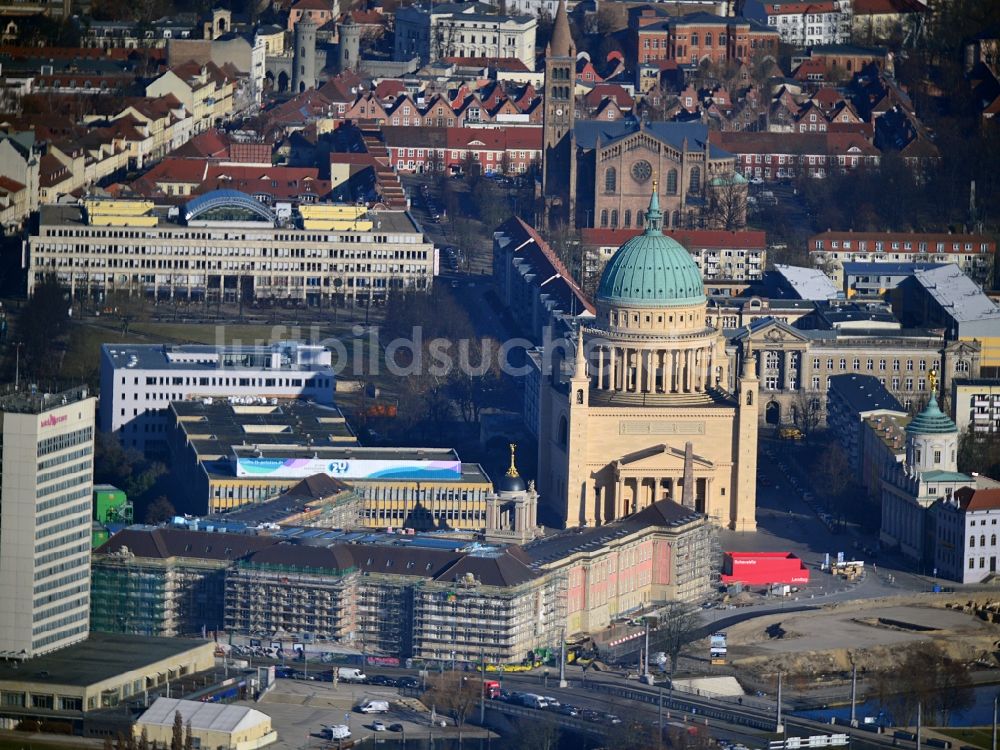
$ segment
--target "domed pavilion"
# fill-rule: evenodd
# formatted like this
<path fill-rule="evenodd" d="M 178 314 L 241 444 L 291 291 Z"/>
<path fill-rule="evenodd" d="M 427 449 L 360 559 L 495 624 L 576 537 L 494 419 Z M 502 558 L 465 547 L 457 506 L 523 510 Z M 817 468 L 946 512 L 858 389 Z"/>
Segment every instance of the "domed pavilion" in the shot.
<path fill-rule="evenodd" d="M 656 501 L 671 500 L 704 514 L 723 527 L 754 529 L 757 425 L 757 377 L 749 367 L 737 381 L 737 393 L 722 390 L 729 381 L 724 335 L 706 323 L 706 299 L 702 277 L 694 259 L 682 245 L 663 234 L 659 198 L 654 184 L 643 232 L 621 245 L 604 269 L 596 294 L 596 320 L 579 331 L 573 377 L 567 379 L 556 373 L 543 380 L 540 402 L 539 481 L 541 502 L 554 507 L 568 526 L 601 524 L 635 514 Z"/>

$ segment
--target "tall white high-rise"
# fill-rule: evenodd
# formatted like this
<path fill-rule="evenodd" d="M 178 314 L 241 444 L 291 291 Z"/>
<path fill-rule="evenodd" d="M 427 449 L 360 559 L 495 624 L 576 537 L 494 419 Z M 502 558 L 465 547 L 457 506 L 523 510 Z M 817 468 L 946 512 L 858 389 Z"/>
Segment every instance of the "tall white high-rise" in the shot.
<path fill-rule="evenodd" d="M 28 658 L 86 640 L 89 628 L 90 586 L 90 562 L 95 416 L 95 399 L 85 387 L 55 394 L 15 393 L 0 397 L 0 588 L 0 658 Z"/>

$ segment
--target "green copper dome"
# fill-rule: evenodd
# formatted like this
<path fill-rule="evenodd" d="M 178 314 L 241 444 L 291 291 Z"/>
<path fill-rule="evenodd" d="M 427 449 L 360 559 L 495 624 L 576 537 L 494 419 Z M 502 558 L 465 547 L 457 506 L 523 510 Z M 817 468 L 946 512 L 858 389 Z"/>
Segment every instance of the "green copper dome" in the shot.
<path fill-rule="evenodd" d="M 631 239 L 618 249 L 604 270 L 596 295 L 598 300 L 614 306 L 639 307 L 665 307 L 698 305 L 706 302 L 701 274 L 694 260 L 685 248 L 662 232 L 662 217 L 655 185 L 646 219 L 646 229 L 644 233 Z"/>
<path fill-rule="evenodd" d="M 919 434 L 937 434 L 956 433 L 958 429 L 954 421 L 940 410 L 936 397 L 932 397 L 923 411 L 910 421 L 906 428 L 906 433 Z"/>

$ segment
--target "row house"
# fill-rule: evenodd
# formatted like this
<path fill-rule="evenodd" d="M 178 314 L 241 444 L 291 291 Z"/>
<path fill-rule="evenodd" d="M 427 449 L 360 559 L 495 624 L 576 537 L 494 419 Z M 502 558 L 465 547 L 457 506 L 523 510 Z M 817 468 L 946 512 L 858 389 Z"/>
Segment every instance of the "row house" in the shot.
<path fill-rule="evenodd" d="M 746 178 L 761 178 L 767 180 L 789 179 L 802 175 L 819 178 L 834 174 L 841 174 L 865 165 L 877 165 L 880 160 L 880 152 L 859 133 L 810 133 L 721 132 L 712 134 L 712 140 L 723 149 L 736 155 L 736 168 Z"/>
<path fill-rule="evenodd" d="M 27 186 L 0 174 L 0 231 L 17 230 L 24 218 L 30 213 L 31 199 L 30 191 Z"/>
<path fill-rule="evenodd" d="M 461 174 L 470 160 L 478 164 L 484 174 L 504 173 L 508 174 L 523 173 L 541 159 L 542 128 L 448 128 L 426 127 L 422 128 L 386 127 L 382 131 L 392 164 L 398 172 L 419 173 L 437 171 Z"/>
<path fill-rule="evenodd" d="M 634 110 L 635 100 L 624 88 L 616 84 L 598 84 L 579 99 L 576 114 L 576 119 L 590 119 L 611 121 L 621 119 Z"/>
<path fill-rule="evenodd" d="M 373 122 L 379 125 L 395 127 L 463 127 L 469 125 L 500 123 L 541 125 L 542 111 L 539 98 L 535 95 L 532 87 L 531 96 L 514 101 L 507 97 L 489 97 L 485 103 L 476 93 L 465 95 L 460 91 L 451 103 L 442 95 L 434 95 L 422 106 L 412 99 L 409 94 L 402 94 L 389 103 L 384 102 L 373 92 L 364 93 L 350 106 L 344 110 L 343 119 L 358 122 Z"/>
<path fill-rule="evenodd" d="M 230 119 L 234 110 L 234 81 L 211 61 L 200 66 L 194 62 L 188 62 L 170 69 L 147 85 L 145 93 L 147 97 L 158 97 L 172 94 L 194 116 L 194 132 L 199 133 Z"/>
<path fill-rule="evenodd" d="M 195 133 L 195 120 L 193 114 L 178 98 L 170 93 L 156 98 L 138 97 L 126 99 L 124 107 L 110 119 L 114 121 L 125 119 L 135 122 L 136 127 L 151 138 L 148 149 L 139 155 L 137 167 L 141 167 L 146 160 L 157 160 L 188 142 Z"/>
<path fill-rule="evenodd" d="M 779 33 L 782 42 L 799 47 L 818 45 L 847 43 L 850 39 L 852 22 L 852 0 L 820 0 L 816 2 L 774 2 L 770 0 L 745 0 L 742 11 L 745 16 L 763 24 Z"/>
<path fill-rule="evenodd" d="M 40 170 L 40 161 L 42 157 L 42 149 L 36 138 L 34 130 L 30 128 L 20 129 L 12 128 L 6 131 L 0 131 L 0 177 L 3 181 L 0 185 L 0 213 L 2 225 L 5 229 L 20 225 L 38 206 Z"/>
<path fill-rule="evenodd" d="M 840 284 L 843 280 L 843 264 L 850 262 L 881 263 L 954 263 L 972 278 L 983 280 L 983 268 L 991 268 L 997 246 L 995 241 L 983 235 L 934 233 L 827 231 L 809 237 L 807 247 L 814 264 L 825 267 Z"/>
<path fill-rule="evenodd" d="M 638 64 L 646 64 L 659 60 L 695 65 L 705 61 L 718 64 L 752 59 L 759 55 L 778 55 L 779 33 L 755 20 L 739 17 L 733 18 L 698 12 L 664 20 L 648 21 L 658 17 L 655 10 L 644 9 L 640 14 L 633 16 L 632 36 Z"/>

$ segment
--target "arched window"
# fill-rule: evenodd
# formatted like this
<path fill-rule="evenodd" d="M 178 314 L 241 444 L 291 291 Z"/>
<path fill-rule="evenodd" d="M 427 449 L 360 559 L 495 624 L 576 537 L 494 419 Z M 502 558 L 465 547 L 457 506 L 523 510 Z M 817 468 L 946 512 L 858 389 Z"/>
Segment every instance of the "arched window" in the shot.
<path fill-rule="evenodd" d="M 981 547 L 985 547 L 986 545 L 985 539 L 985 535 L 981 535 L 980 538 L 980 542 L 979 542 Z"/>
<path fill-rule="evenodd" d="M 608 225 L 608 211 L 609 210 L 605 209 L 601 211 L 601 215 L 600 224 L 602 228 L 606 228 Z"/>
<path fill-rule="evenodd" d="M 969 362 L 966 360 L 957 360 L 955 367 L 956 372 L 961 373 L 968 373 L 970 368 Z"/>
<path fill-rule="evenodd" d="M 584 400 L 584 394 L 582 389 L 578 389 L 576 393 L 576 404 L 583 404 Z"/>
<path fill-rule="evenodd" d="M 627 208 L 624 212 L 624 228 L 631 228 L 631 210 Z"/>
<path fill-rule="evenodd" d="M 975 547 L 975 543 L 976 541 L 975 536 L 970 536 L 969 541 L 969 545 L 970 549 Z"/>
<path fill-rule="evenodd" d="M 636 217 L 636 226 L 641 228 L 644 224 L 645 216 L 643 210 L 638 210 Z"/>
<path fill-rule="evenodd" d="M 748 391 L 747 394 L 746 401 L 746 405 L 748 406 L 752 406 L 753 404 L 753 391 Z"/>
<path fill-rule="evenodd" d="M 691 37 L 691 45 L 694 46 L 698 46 L 699 42 L 699 38 L 698 34 L 692 34 Z"/>
<path fill-rule="evenodd" d="M 991 546 L 995 546 L 997 542 L 997 538 L 996 534 L 992 534 L 991 536 L 991 540 L 990 542 Z"/>
<path fill-rule="evenodd" d="M 618 223 L 619 215 L 617 209 L 613 209 L 611 212 L 611 228 L 618 228 Z"/>
<path fill-rule="evenodd" d="M 671 226 L 674 228 L 679 228 L 680 214 L 678 210 L 674 210 L 672 214 Z"/>
<path fill-rule="evenodd" d="M 568 423 L 565 416 L 560 416 L 558 434 L 559 446 L 566 447 L 568 443 Z"/>
<path fill-rule="evenodd" d="M 615 167 L 610 167 L 605 170 L 604 188 L 605 192 L 610 193 L 616 192 L 617 186 L 617 176 Z"/>
<path fill-rule="evenodd" d="M 699 192 L 701 187 L 701 172 L 699 167 L 696 166 L 691 169 L 689 177 L 689 192 Z"/>
<path fill-rule="evenodd" d="M 705 37 L 705 45 L 707 46 L 711 46 L 713 42 L 711 33 L 707 33 Z"/>
<path fill-rule="evenodd" d="M 678 173 L 676 169 L 670 169 L 667 175 L 666 188 L 667 194 L 676 195 L 678 188 Z"/>

